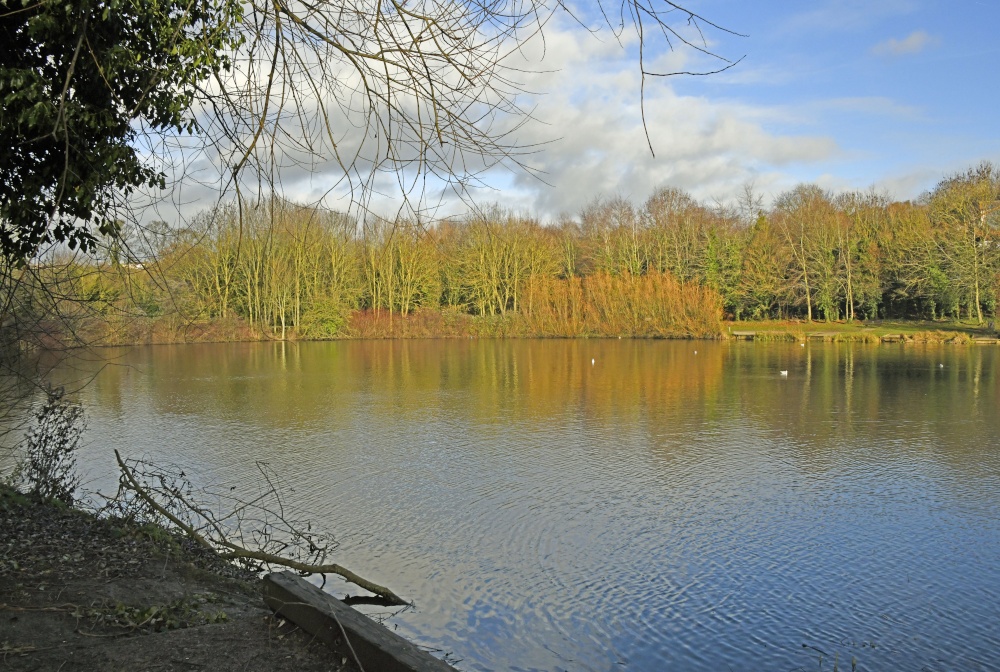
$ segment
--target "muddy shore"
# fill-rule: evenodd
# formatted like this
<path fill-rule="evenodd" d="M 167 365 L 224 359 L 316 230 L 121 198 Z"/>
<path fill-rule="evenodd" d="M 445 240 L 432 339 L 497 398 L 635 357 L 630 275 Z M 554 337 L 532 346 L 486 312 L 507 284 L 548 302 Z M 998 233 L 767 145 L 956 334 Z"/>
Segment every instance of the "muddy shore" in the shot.
<path fill-rule="evenodd" d="M 261 598 L 261 580 L 242 572 L 188 541 L 156 528 L 103 519 L 57 504 L 40 503 L 0 485 L 0 670 L 116 671 L 165 670 L 259 671 L 288 670 L 353 672 L 358 669 L 346 647 L 331 648 L 314 641 L 266 608 Z"/>

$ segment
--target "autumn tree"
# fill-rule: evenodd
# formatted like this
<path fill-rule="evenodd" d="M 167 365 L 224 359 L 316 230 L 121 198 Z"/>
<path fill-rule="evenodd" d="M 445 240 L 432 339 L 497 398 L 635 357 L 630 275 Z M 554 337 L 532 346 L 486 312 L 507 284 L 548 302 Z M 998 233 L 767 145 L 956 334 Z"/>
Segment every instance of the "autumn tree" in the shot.
<path fill-rule="evenodd" d="M 985 163 L 942 181 L 930 195 L 931 218 L 940 230 L 939 247 L 950 276 L 954 279 L 963 304 L 967 307 L 968 315 L 983 324 L 983 307 L 996 314 L 996 277 L 998 270 L 997 237 L 996 224 L 1000 210 L 1000 172 L 993 164 Z"/>
<path fill-rule="evenodd" d="M 648 223 L 650 246 L 650 257 L 652 265 L 661 272 L 670 272 L 681 281 L 690 281 L 702 275 L 706 244 L 708 240 L 708 231 L 711 227 L 710 218 L 705 208 L 686 193 L 676 188 L 659 188 L 651 195 L 643 207 L 643 217 Z"/>
<path fill-rule="evenodd" d="M 781 313 L 786 305 L 789 294 L 790 274 L 792 260 L 783 236 L 762 211 L 742 235 L 744 239 L 738 285 L 735 291 L 737 298 L 734 314 L 736 318 L 766 319 Z"/>
<path fill-rule="evenodd" d="M 580 213 L 582 239 L 584 251 L 590 262 L 590 268 L 614 275 L 622 274 L 641 275 L 646 271 L 649 261 L 648 236 L 641 214 L 628 199 L 619 196 L 607 199 L 599 198 L 586 205 Z"/>
<path fill-rule="evenodd" d="M 463 242 L 459 255 L 459 266 L 465 295 L 469 304 L 481 315 L 504 315 L 511 311 L 516 312 L 522 307 L 527 289 L 535 277 L 554 275 L 558 266 L 556 252 L 553 246 L 539 245 L 542 240 L 538 223 L 517 213 L 495 206 L 481 211 L 470 218 L 463 231 Z"/>
<path fill-rule="evenodd" d="M 831 234 L 829 225 L 833 210 L 829 195 L 815 185 L 801 185 L 779 196 L 775 204 L 773 217 L 775 224 L 794 260 L 794 281 L 789 288 L 796 297 L 797 304 L 804 304 L 806 319 L 811 322 L 814 316 L 814 307 L 818 307 L 828 320 L 835 307 L 836 281 L 832 248 L 834 238 Z"/>
<path fill-rule="evenodd" d="M 844 280 L 845 315 L 848 321 L 854 320 L 860 313 L 863 318 L 877 318 L 884 291 L 884 270 L 885 266 L 884 245 L 887 227 L 889 199 L 887 195 L 871 189 L 863 192 L 848 192 L 836 198 L 837 215 L 836 228 L 840 252 L 839 261 Z"/>

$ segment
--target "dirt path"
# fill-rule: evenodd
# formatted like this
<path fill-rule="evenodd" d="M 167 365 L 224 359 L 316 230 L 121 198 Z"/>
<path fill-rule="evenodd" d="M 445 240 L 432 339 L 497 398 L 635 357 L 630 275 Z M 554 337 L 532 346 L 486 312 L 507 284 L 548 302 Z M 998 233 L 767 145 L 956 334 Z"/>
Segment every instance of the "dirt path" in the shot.
<path fill-rule="evenodd" d="M 106 521 L 67 508 L 38 504 L 0 487 L 0 670 L 105 671 L 177 670 L 244 671 L 300 670 L 357 672 L 347 650 L 334 651 L 309 639 L 273 616 L 260 599 L 258 581 L 188 543 L 154 528 L 138 528 Z"/>

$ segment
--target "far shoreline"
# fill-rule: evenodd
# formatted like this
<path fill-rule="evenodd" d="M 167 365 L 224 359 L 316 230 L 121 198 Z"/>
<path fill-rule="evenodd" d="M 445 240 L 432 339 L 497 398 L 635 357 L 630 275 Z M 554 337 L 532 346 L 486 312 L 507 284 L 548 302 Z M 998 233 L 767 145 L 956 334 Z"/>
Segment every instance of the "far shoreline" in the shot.
<path fill-rule="evenodd" d="M 484 317 L 452 312 L 423 310 L 404 315 L 358 311 L 345 327 L 344 333 L 332 337 L 314 338 L 288 330 L 285 338 L 278 338 L 264 330 L 251 327 L 241 320 L 182 321 L 168 317 L 132 320 L 115 328 L 106 323 L 91 323 L 79 332 L 81 344 L 87 347 L 118 347 L 212 343 L 279 343 L 378 340 L 458 340 L 481 339 L 517 340 L 606 340 L 610 339 L 655 340 L 860 343 L 875 344 L 942 344 L 969 345 L 1000 344 L 1000 338 L 992 321 L 979 324 L 974 320 L 904 320 L 807 321 L 799 319 L 777 320 L 722 320 L 712 334 L 650 332 L 551 334 L 533 332 L 516 315 Z"/>

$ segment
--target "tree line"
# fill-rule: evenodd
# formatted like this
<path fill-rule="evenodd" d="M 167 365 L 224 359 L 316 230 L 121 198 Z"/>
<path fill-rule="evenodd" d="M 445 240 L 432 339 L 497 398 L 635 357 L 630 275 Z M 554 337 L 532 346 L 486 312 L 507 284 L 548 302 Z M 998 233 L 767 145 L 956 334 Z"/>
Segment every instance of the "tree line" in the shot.
<path fill-rule="evenodd" d="M 274 198 L 251 205 L 224 204 L 200 214 L 182 231 L 161 225 L 107 250 L 103 256 L 64 264 L 63 296 L 85 304 L 109 322 L 172 317 L 190 323 L 237 321 L 251 331 L 272 338 L 325 338 L 349 335 L 359 315 L 375 315 L 389 327 L 432 312 L 453 315 L 467 330 L 488 325 L 505 333 L 550 336 L 708 336 L 721 332 L 721 319 L 763 319 L 848 320 L 881 318 L 994 320 L 1000 288 L 1000 169 L 985 163 L 946 179 L 916 201 L 896 202 L 874 190 L 833 194 L 815 185 L 800 185 L 778 196 L 768 209 L 749 187 L 735 205 L 706 204 L 675 188 L 660 188 L 640 206 L 622 197 L 593 201 L 575 217 L 544 225 L 529 215 L 494 207 L 465 217 L 429 223 L 411 219 L 359 221 L 344 214 Z"/>

